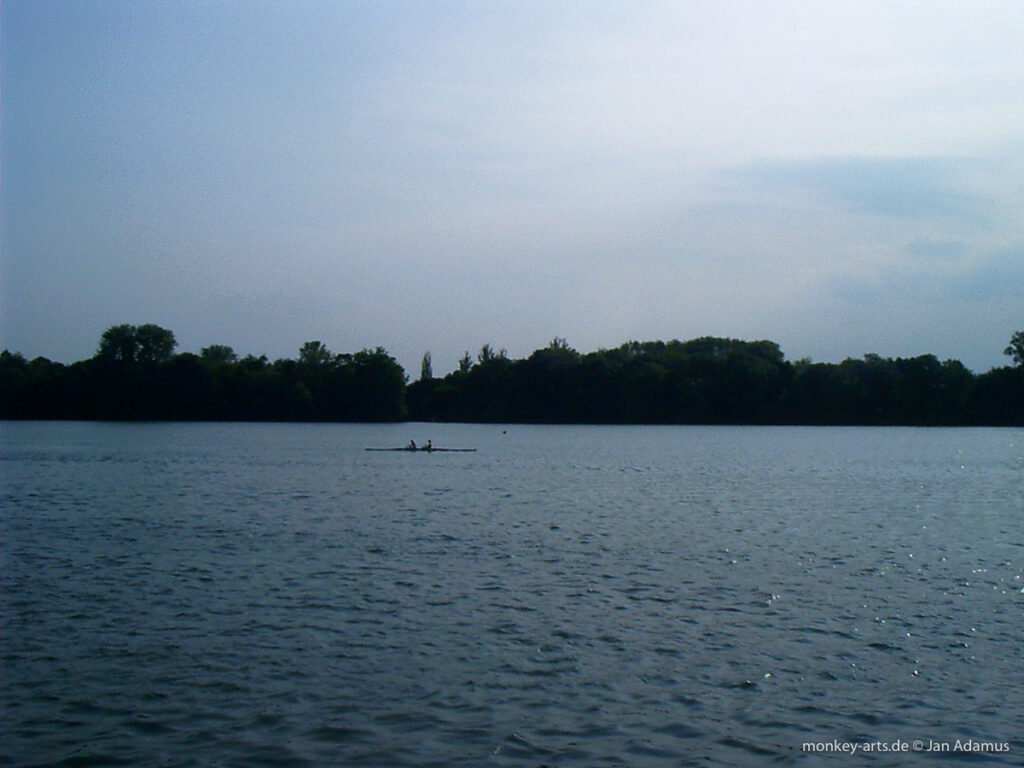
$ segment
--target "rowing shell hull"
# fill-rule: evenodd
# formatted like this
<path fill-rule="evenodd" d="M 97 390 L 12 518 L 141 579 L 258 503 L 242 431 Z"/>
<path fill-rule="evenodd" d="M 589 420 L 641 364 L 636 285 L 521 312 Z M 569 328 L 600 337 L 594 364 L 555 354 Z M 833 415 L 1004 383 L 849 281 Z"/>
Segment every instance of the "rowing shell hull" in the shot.
<path fill-rule="evenodd" d="M 415 449 L 407 448 L 379 448 L 367 447 L 365 451 L 388 452 L 423 452 L 427 453 L 438 452 L 475 452 L 477 448 L 419 448 Z"/>

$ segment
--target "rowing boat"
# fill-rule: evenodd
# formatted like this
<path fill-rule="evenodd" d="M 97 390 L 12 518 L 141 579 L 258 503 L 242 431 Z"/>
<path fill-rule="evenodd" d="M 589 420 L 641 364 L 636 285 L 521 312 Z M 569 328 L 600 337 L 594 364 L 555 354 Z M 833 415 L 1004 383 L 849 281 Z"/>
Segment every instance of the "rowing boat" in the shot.
<path fill-rule="evenodd" d="M 438 453 L 447 454 L 472 454 L 477 449 L 435 449 L 435 447 L 415 447 L 415 450 L 410 447 L 401 447 L 401 449 L 367 449 L 367 451 L 401 451 L 412 454 L 420 453 L 425 454 L 434 454 Z"/>

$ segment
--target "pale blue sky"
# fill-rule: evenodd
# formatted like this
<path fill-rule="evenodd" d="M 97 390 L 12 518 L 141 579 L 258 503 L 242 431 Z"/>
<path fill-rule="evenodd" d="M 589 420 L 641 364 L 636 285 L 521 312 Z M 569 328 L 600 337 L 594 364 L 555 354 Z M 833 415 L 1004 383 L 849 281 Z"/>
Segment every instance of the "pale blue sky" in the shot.
<path fill-rule="evenodd" d="M 0 347 L 68 362 L 92 356 L 102 331 L 113 324 L 153 322 L 174 330 L 183 352 L 220 342 L 244 353 L 293 358 L 304 341 L 318 339 L 338 353 L 384 345 L 415 379 L 423 351 L 431 350 L 436 374 L 451 371 L 460 355 L 488 343 L 521 358 L 558 335 L 583 352 L 638 340 L 725 336 L 778 341 L 790 359 L 937 354 L 981 371 L 1009 362 L 1000 352 L 1024 317 L 1024 11 L 1016 0 L 947 2 L 404 2 L 5 0 L 2 5 L 2 234 Z"/>

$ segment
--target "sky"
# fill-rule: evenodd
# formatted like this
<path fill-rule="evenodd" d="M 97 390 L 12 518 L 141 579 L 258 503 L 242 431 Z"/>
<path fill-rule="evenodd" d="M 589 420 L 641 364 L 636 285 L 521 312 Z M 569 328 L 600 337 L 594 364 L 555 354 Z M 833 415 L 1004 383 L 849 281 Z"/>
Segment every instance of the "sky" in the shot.
<path fill-rule="evenodd" d="M 0 348 L 67 363 L 93 356 L 102 332 L 111 325 L 154 323 L 174 331 L 181 352 L 224 343 L 239 353 L 294 358 L 304 341 L 319 340 L 336 353 L 384 346 L 415 380 L 425 351 L 440 376 L 486 344 L 521 359 L 559 336 L 582 353 L 639 341 L 717 336 L 778 342 L 789 360 L 936 355 L 982 372 L 1011 362 L 1001 352 L 1024 321 L 1024 17 L 1019 0 L 770 2 L 760 0 L 407 2 L 344 0 L 3 0 L 0 11 Z"/>

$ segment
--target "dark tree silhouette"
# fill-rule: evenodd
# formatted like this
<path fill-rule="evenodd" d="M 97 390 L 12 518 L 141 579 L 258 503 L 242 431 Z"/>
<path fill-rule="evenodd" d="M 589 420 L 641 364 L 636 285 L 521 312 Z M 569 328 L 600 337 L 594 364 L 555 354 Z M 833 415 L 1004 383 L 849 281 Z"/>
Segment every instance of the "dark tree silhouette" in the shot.
<path fill-rule="evenodd" d="M 1024 366 L 1024 331 L 1019 331 L 1013 332 L 1009 345 L 1004 349 L 1004 354 L 1010 356 L 1016 366 Z"/>
<path fill-rule="evenodd" d="M 128 324 L 121 324 L 107 329 L 101 336 L 97 356 L 106 361 L 122 363 L 132 363 L 136 361 L 138 353 L 138 341 L 135 327 Z"/>
<path fill-rule="evenodd" d="M 177 344 L 174 335 L 171 331 L 152 324 L 145 324 L 135 328 L 135 334 L 137 345 L 137 358 L 140 363 L 161 363 L 170 359 Z"/>
<path fill-rule="evenodd" d="M 1024 420 L 1014 402 L 1024 403 L 1024 367 L 1020 377 L 992 373 L 977 378 L 957 361 L 940 362 L 932 355 L 894 360 L 871 354 L 837 364 L 789 363 L 776 343 L 707 337 L 685 342 L 629 342 L 618 348 L 581 355 L 559 337 L 524 360 L 509 360 L 483 349 L 475 366 L 466 355 L 459 370 L 429 383 L 415 382 L 408 387 L 410 416 L 417 420 L 605 423 L 860 424 L 954 425 L 971 423 L 1002 424 Z"/>
<path fill-rule="evenodd" d="M 108 329 L 102 334 L 98 350 L 97 357 L 107 362 L 127 364 L 136 363 L 161 363 L 170 358 L 176 345 L 174 335 L 171 331 L 154 324 L 145 324 L 137 327 L 129 324 L 121 324 Z"/>
<path fill-rule="evenodd" d="M 326 346 L 321 341 L 308 341 L 301 346 L 299 356 L 299 362 L 308 365 L 316 367 L 326 365 L 331 362 L 332 355 Z"/>
<path fill-rule="evenodd" d="M 202 361 L 207 364 L 227 364 L 237 362 L 237 356 L 233 349 L 229 346 L 215 344 L 202 348 L 200 354 Z"/>
<path fill-rule="evenodd" d="M 1024 425 L 1024 331 L 1015 332 L 1006 351 L 1016 363 L 976 376 L 957 361 L 940 361 L 933 355 L 892 359 L 870 354 L 836 364 L 788 362 L 775 342 L 706 337 L 687 341 L 630 341 L 614 349 L 581 354 L 558 337 L 520 361 L 486 344 L 475 362 L 467 351 L 453 373 L 434 379 L 428 352 L 424 357 L 419 380 L 408 384 L 404 370 L 381 348 L 334 355 L 320 340 L 303 344 L 296 359 L 270 360 L 250 355 L 240 359 L 229 346 L 211 345 L 199 354 L 174 354 L 174 333 L 153 324 L 114 326 L 103 332 L 95 357 L 66 366 L 40 357 L 29 361 L 20 353 L 0 352 L 0 418 L 393 421 L 409 417 L 420 420 L 568 423 L 676 423 L 891 425 Z"/>

